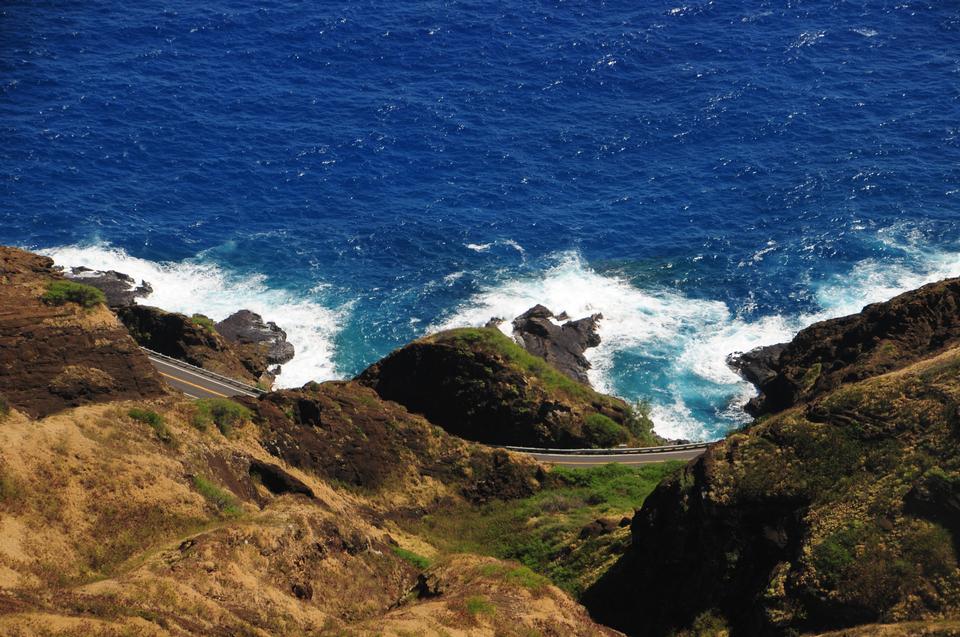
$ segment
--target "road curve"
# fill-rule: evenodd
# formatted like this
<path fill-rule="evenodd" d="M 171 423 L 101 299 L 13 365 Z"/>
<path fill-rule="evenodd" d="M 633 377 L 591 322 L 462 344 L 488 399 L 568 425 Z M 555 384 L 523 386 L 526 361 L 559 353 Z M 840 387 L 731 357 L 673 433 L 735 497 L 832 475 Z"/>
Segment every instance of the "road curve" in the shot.
<path fill-rule="evenodd" d="M 542 463 L 572 467 L 589 467 L 612 463 L 631 465 L 641 465 L 671 460 L 688 461 L 700 456 L 706 449 L 706 445 L 675 445 L 649 449 L 573 450 L 518 448 L 506 447 L 513 451 L 526 454 Z M 194 399 L 239 396 L 257 397 L 266 392 L 257 388 L 194 366 L 147 349 L 142 348 L 149 359 L 159 373 L 171 387 Z"/>

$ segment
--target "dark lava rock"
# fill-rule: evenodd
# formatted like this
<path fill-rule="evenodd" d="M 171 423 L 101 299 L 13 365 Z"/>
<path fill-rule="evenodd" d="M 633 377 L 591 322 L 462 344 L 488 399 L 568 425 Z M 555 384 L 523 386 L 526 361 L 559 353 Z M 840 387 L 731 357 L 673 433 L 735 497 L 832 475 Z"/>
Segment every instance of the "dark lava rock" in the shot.
<path fill-rule="evenodd" d="M 771 346 L 731 357 L 731 362 L 747 380 L 757 385 L 761 394 L 747 405 L 747 411 L 754 415 L 775 413 L 791 407 L 799 402 L 821 395 L 845 383 L 861 380 L 902 368 L 924 357 L 938 353 L 960 342 L 960 279 L 948 279 L 901 295 L 889 301 L 867 306 L 858 314 L 817 323 L 803 330 L 788 344 Z"/>
<path fill-rule="evenodd" d="M 623 443 L 630 440 L 630 426 L 637 430 L 636 415 L 624 401 L 595 391 L 563 376 L 553 369 L 535 369 L 519 360 L 530 356 L 496 328 L 467 328 L 439 333 L 416 341 L 392 353 L 363 372 L 356 380 L 372 388 L 383 398 L 400 403 L 412 412 L 421 414 L 450 433 L 471 440 L 492 444 L 537 447 L 598 447 L 606 444 L 587 423 L 599 419 L 608 428 L 621 435 Z"/>
<path fill-rule="evenodd" d="M 120 307 L 133 305 L 136 298 L 145 298 L 153 292 L 152 285 L 142 280 L 138 286 L 134 278 L 126 274 L 111 270 L 107 271 L 99 271 L 80 266 L 72 268 L 69 273 L 65 273 L 66 278 L 97 288 L 104 292 L 109 307 Z"/>
<path fill-rule="evenodd" d="M 285 332 L 273 322 L 265 323 L 260 315 L 245 309 L 236 312 L 216 325 L 217 331 L 230 342 L 239 345 L 253 345 L 262 350 L 267 364 L 276 365 L 288 362 L 294 357 L 294 346 L 286 341 L 287 336 Z"/>
<path fill-rule="evenodd" d="M 597 330 L 602 314 L 597 314 L 574 321 L 568 321 L 558 326 L 552 319 L 556 318 L 550 310 L 542 305 L 537 305 L 512 321 L 514 338 L 529 352 L 544 359 L 563 373 L 576 381 L 590 385 L 587 373 L 591 366 L 584 355 L 586 349 L 599 345 L 600 339 Z"/>
<path fill-rule="evenodd" d="M 263 447 L 284 462 L 326 480 L 363 488 L 372 492 L 392 488 L 402 488 L 402 481 L 411 474 L 430 477 L 448 485 L 458 485 L 462 495 L 473 503 L 529 496 L 538 489 L 542 473 L 537 463 L 504 451 L 477 446 L 445 434 L 422 418 L 410 413 L 398 404 L 382 400 L 374 391 L 355 382 L 310 383 L 300 390 L 285 390 L 269 393 L 258 399 L 238 399 L 254 411 Z"/>
<path fill-rule="evenodd" d="M 308 486 L 279 467 L 275 465 L 254 459 L 250 461 L 249 475 L 258 477 L 262 484 L 274 495 L 291 494 L 300 494 L 314 499 L 314 493 Z"/>
<path fill-rule="evenodd" d="M 159 308 L 139 305 L 116 308 L 117 315 L 140 345 L 160 353 L 226 376 L 249 383 L 257 383 L 266 368 L 248 367 L 250 361 L 240 358 L 228 342 L 214 330 L 210 329 L 208 321 L 197 321 L 183 314 L 168 312 Z"/>
<path fill-rule="evenodd" d="M 73 303 L 56 306 L 42 302 L 40 295 L 46 283 L 62 278 L 50 259 L 12 248 L 0 247 L 0 392 L 11 405 L 33 417 L 42 417 L 66 408 L 88 403 L 115 400 L 134 400 L 164 395 L 163 384 L 151 364 L 127 332 L 105 308 L 84 309 Z"/>

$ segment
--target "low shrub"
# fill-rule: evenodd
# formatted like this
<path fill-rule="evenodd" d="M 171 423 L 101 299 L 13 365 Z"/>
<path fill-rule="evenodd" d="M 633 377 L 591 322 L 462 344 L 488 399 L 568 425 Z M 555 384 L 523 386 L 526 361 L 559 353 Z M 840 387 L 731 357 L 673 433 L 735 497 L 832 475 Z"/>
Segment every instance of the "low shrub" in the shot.
<path fill-rule="evenodd" d="M 465 607 L 468 613 L 473 616 L 480 615 L 486 615 L 491 616 L 495 614 L 495 606 L 483 596 L 473 596 L 465 599 Z"/>
<path fill-rule="evenodd" d="M 630 437 L 626 429 L 618 424 L 608 417 L 598 413 L 593 413 L 586 417 L 583 424 L 584 437 L 590 447 L 607 448 L 626 442 Z"/>
<path fill-rule="evenodd" d="M 252 417 L 250 410 L 243 406 L 229 399 L 224 398 L 200 399 L 195 404 L 195 411 L 191 423 L 204 432 L 211 424 L 215 424 L 221 433 L 225 436 L 229 436 L 235 427 Z"/>
<path fill-rule="evenodd" d="M 216 330 L 214 321 L 205 315 L 199 314 L 193 314 L 191 317 L 191 322 L 195 325 L 202 328 L 209 333 L 213 334 L 217 333 Z"/>
<path fill-rule="evenodd" d="M 166 444 L 170 444 L 174 443 L 174 437 L 165 422 L 163 416 L 152 410 L 139 408 L 133 408 L 129 410 L 128 415 L 131 419 L 148 425 L 153 429 L 159 440 Z"/>
<path fill-rule="evenodd" d="M 228 491 L 219 487 L 209 480 L 201 476 L 193 476 L 193 484 L 195 489 L 212 505 L 216 508 L 219 513 L 225 516 L 234 516 L 239 515 L 242 511 L 236 498 Z"/>
<path fill-rule="evenodd" d="M 426 570 L 430 565 L 429 559 L 413 552 L 399 547 L 393 547 L 392 549 L 395 555 L 421 570 Z"/>
<path fill-rule="evenodd" d="M 57 280 L 49 283 L 45 292 L 41 298 L 46 303 L 53 305 L 62 305 L 68 302 L 76 303 L 87 309 L 106 303 L 106 298 L 103 292 L 97 288 L 72 281 L 64 280 Z"/>

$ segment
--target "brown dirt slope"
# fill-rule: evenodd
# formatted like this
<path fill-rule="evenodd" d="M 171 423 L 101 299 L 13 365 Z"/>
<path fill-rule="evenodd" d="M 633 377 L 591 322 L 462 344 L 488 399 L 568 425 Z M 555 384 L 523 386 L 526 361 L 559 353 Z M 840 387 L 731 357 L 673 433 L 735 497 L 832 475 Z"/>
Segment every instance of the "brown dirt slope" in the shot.
<path fill-rule="evenodd" d="M 50 259 L 12 248 L 0 247 L 0 392 L 14 408 L 35 416 L 47 415 L 71 406 L 108 400 L 144 398 L 163 394 L 163 386 L 152 366 L 110 311 L 102 306 L 86 309 L 71 301 L 58 306 L 47 304 L 41 299 L 50 281 L 62 280 Z"/>

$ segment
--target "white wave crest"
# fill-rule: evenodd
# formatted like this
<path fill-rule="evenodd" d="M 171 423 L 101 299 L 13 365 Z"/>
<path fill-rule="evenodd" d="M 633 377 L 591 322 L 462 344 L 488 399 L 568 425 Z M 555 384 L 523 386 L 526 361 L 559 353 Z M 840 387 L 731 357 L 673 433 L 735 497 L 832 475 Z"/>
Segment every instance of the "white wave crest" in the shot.
<path fill-rule="evenodd" d="M 669 438 L 701 439 L 723 435 L 723 430 L 748 420 L 741 408 L 755 391 L 726 364 L 730 354 L 789 340 L 801 329 L 815 322 L 860 311 L 864 305 L 884 300 L 927 283 L 960 275 L 960 253 L 931 251 L 912 240 L 894 246 L 907 256 L 899 262 L 864 260 L 848 272 L 811 285 L 811 294 L 821 308 L 810 313 L 787 316 L 774 315 L 748 319 L 736 314 L 723 302 L 690 298 L 666 289 L 642 290 L 619 276 L 599 274 L 585 264 L 579 254 L 570 251 L 556 256 L 553 265 L 538 274 L 489 285 L 459 308 L 448 318 L 432 326 L 428 331 L 485 324 L 492 316 L 507 319 L 500 327 L 508 335 L 512 332 L 509 320 L 540 302 L 556 313 L 564 311 L 576 318 L 599 312 L 604 316 L 599 329 L 602 344 L 586 353 L 592 365 L 590 380 L 598 390 L 613 393 L 626 376 L 649 377 L 650 381 L 626 384 L 642 388 L 637 395 L 623 395 L 628 400 L 649 399 L 657 432 Z M 713 402 L 714 419 L 712 423 L 695 414 L 685 401 L 705 396 Z M 625 354 L 632 356 L 626 364 L 622 361 Z"/>
<path fill-rule="evenodd" d="M 38 251 L 54 259 L 56 264 L 66 267 L 83 266 L 100 270 L 115 270 L 150 283 L 155 291 L 140 303 L 187 314 L 202 313 L 217 321 L 240 309 L 248 309 L 261 315 L 265 321 L 274 321 L 286 332 L 296 351 L 294 358 L 283 366 L 277 385 L 283 387 L 297 387 L 311 380 L 320 381 L 339 377 L 333 361 L 334 340 L 342 325 L 350 307 L 331 309 L 313 300 L 305 299 L 288 292 L 267 287 L 264 275 L 235 276 L 212 263 L 192 259 L 178 262 L 155 262 L 131 256 L 123 250 L 105 245 L 71 245 Z"/>

